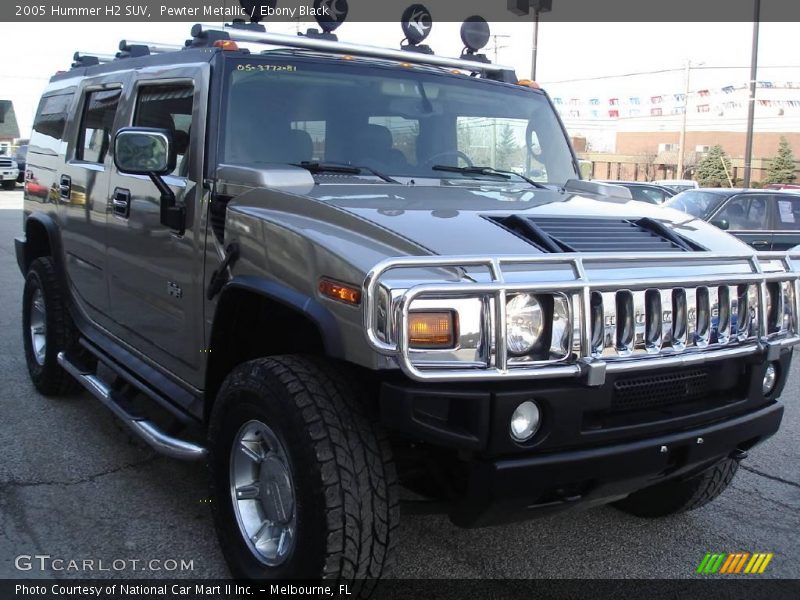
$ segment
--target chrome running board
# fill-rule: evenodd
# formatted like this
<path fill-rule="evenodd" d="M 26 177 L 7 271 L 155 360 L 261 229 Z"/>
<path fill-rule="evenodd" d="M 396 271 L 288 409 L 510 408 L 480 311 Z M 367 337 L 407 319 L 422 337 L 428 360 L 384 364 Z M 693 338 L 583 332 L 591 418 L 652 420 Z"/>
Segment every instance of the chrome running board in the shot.
<path fill-rule="evenodd" d="M 185 460 L 200 460 L 206 457 L 206 448 L 168 435 L 162 431 L 152 422 L 144 418 L 132 415 L 114 399 L 112 390 L 101 380 L 93 374 L 85 372 L 66 358 L 64 352 L 59 352 L 57 359 L 60 366 L 74 378 L 135 433 L 156 451 L 169 457 Z"/>

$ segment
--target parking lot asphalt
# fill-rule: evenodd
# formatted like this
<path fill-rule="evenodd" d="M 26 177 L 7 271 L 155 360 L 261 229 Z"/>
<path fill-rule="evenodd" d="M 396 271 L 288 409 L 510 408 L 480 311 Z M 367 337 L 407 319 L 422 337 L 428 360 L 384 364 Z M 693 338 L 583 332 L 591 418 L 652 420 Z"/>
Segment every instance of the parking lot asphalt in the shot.
<path fill-rule="evenodd" d="M 124 433 L 110 414 L 86 393 L 56 400 L 40 396 L 29 381 L 23 356 L 20 321 L 23 280 L 15 262 L 13 239 L 21 230 L 21 191 L 0 193 L 0 453 L 0 578 L 15 577 L 169 576 L 228 577 L 228 573 L 216 543 L 206 494 L 204 466 L 159 457 Z M 706 552 L 774 552 L 774 557 L 763 577 L 800 578 L 800 364 L 795 356 L 792 374 L 783 394 L 786 410 L 781 432 L 751 452 L 731 486 L 719 499 L 698 511 L 660 520 L 641 520 L 607 507 L 567 513 L 514 525 L 472 530 L 457 529 L 443 516 L 402 515 L 396 576 L 409 578 L 690 578 Z M 18 555 L 49 555 L 56 558 L 102 560 L 108 566 L 113 560 L 191 560 L 194 569 L 185 572 L 160 570 L 109 572 L 90 571 L 46 570 L 19 571 L 14 564 Z"/>

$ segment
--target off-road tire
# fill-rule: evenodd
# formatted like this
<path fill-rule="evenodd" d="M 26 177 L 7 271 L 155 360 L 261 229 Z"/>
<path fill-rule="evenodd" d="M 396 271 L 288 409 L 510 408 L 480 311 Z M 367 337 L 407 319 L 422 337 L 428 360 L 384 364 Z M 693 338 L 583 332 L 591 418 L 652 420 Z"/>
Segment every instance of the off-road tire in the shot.
<path fill-rule="evenodd" d="M 650 518 L 657 518 L 694 510 L 703 506 L 717 498 L 729 485 L 738 469 L 738 461 L 726 458 L 703 471 L 689 478 L 669 481 L 635 492 L 626 498 L 613 504 L 621 510 L 639 517 Z"/>
<path fill-rule="evenodd" d="M 67 295 L 58 277 L 52 257 L 39 257 L 32 262 L 27 274 L 23 293 L 22 314 L 23 343 L 26 361 L 31 380 L 38 391 L 45 396 L 52 396 L 76 393 L 81 387 L 79 383 L 60 367 L 57 361 L 58 352 L 78 349 L 78 333 L 69 313 Z M 43 364 L 38 363 L 34 354 L 30 331 L 30 304 L 36 289 L 41 290 L 44 302 L 46 330 L 45 336 L 46 348 Z"/>
<path fill-rule="evenodd" d="M 220 389 L 211 415 L 208 438 L 211 497 L 215 525 L 225 558 L 233 577 L 252 579 L 329 579 L 348 584 L 355 598 L 370 596 L 380 578 L 387 576 L 391 568 L 399 519 L 397 477 L 386 435 L 367 409 L 363 392 L 345 366 L 320 359 L 292 356 L 254 359 L 237 367 L 228 375 Z M 258 561 L 247 545 L 237 523 L 233 505 L 229 471 L 231 446 L 240 427 L 253 418 L 260 420 L 273 430 L 285 448 L 295 489 L 297 512 L 297 536 L 293 550 L 282 564 L 270 567 Z"/>

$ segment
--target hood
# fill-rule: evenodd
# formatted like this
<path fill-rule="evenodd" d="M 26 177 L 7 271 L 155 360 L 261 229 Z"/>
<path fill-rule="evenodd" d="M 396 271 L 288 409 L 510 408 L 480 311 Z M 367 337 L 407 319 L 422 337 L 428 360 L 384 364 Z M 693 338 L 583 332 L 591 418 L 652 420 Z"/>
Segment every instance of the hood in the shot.
<path fill-rule="evenodd" d="M 563 251 L 564 245 L 583 251 L 637 252 L 667 249 L 651 245 L 654 230 L 658 243 L 679 236 L 678 242 L 689 240 L 688 249 L 743 253 L 751 251 L 746 245 L 718 228 L 675 210 L 632 200 L 577 194 L 554 189 L 540 189 L 513 184 L 499 185 L 468 184 L 434 186 L 378 184 L 316 185 L 306 195 L 411 241 L 433 254 L 446 255 L 491 254 L 532 254 Z M 541 238 L 543 229 L 546 237 L 555 238 L 558 245 L 549 247 Z M 597 223 L 624 226 L 625 229 L 597 229 Z M 649 231 L 639 235 L 638 224 L 644 224 Z M 582 233 L 585 227 L 590 227 L 590 234 Z M 598 244 L 589 243 L 594 238 Z"/>

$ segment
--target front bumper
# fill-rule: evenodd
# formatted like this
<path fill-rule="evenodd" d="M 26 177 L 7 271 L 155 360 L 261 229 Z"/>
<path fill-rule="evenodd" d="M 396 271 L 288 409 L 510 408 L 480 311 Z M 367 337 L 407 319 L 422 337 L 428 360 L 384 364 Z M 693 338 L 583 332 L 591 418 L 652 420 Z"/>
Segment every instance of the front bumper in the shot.
<path fill-rule="evenodd" d="M 611 375 L 602 386 L 587 386 L 573 380 L 471 384 L 422 384 L 405 380 L 385 380 L 381 387 L 380 403 L 382 423 L 397 435 L 427 446 L 435 455 L 449 457 L 447 472 L 452 473 L 450 517 L 460 526 L 479 526 L 527 518 L 575 506 L 607 503 L 668 478 L 694 473 L 739 450 L 746 450 L 778 431 L 784 407 L 776 401 L 785 386 L 793 351 L 784 348 L 777 357 L 766 353 L 671 371 L 655 370 L 643 373 Z M 509 420 L 519 402 L 534 399 L 542 411 L 540 431 L 527 443 L 516 443 L 509 437 Z M 776 389 L 766 396 L 761 392 L 765 371 L 771 361 L 778 370 Z"/>
<path fill-rule="evenodd" d="M 0 181 L 17 181 L 19 176 L 19 169 L 2 169 L 0 172 Z"/>
<path fill-rule="evenodd" d="M 687 431 L 616 445 L 537 456 L 489 461 L 475 461 L 470 465 L 466 495 L 451 508 L 450 518 L 460 526 L 485 526 L 546 513 L 580 504 L 587 506 L 606 503 L 669 478 L 676 478 L 698 472 L 740 449 L 745 450 L 771 436 L 778 430 L 783 414 L 783 405 L 774 402 L 756 411 L 733 419 Z"/>

